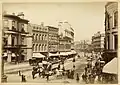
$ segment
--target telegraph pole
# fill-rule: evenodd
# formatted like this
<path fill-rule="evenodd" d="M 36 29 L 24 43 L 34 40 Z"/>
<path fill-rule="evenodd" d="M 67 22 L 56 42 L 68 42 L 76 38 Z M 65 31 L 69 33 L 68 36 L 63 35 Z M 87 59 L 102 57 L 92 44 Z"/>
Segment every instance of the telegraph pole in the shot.
<path fill-rule="evenodd" d="M 48 40 L 47 38 L 48 44 L 47 42 L 48 46 L 48 54 L 47 58 L 49 58 L 49 26 L 48 28 Z"/>

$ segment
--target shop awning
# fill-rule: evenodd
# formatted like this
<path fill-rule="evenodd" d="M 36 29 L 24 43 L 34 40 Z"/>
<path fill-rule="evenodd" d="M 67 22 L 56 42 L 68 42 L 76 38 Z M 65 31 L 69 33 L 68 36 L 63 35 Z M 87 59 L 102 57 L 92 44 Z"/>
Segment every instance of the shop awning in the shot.
<path fill-rule="evenodd" d="M 68 56 L 67 52 L 60 52 L 60 55 L 63 56 Z"/>
<path fill-rule="evenodd" d="M 31 57 L 40 58 L 44 58 L 45 56 L 40 53 L 33 53 L 33 56 Z"/>
<path fill-rule="evenodd" d="M 59 56 L 59 54 L 58 53 L 52 54 L 54 53 L 49 53 L 49 56 Z"/>
<path fill-rule="evenodd" d="M 115 58 L 113 59 L 109 62 L 103 67 L 103 72 L 106 73 L 114 74 L 118 74 L 118 68 L 117 70 L 118 66 L 118 60 L 119 59 Z"/>

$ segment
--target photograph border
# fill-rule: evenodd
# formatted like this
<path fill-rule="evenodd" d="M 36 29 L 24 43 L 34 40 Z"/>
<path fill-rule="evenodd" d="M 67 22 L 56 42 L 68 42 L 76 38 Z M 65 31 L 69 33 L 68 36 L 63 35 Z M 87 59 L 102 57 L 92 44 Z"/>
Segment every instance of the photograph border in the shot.
<path fill-rule="evenodd" d="M 119 37 L 120 31 L 120 19 L 119 14 L 120 16 L 120 10 L 119 12 L 120 8 L 120 4 L 119 0 L 25 0 L 27 1 L 23 0 L 17 0 L 19 1 L 15 0 L 1 0 L 0 3 L 0 36 L 2 36 L 2 4 L 5 3 L 79 3 L 86 2 L 84 3 L 91 2 L 110 2 L 108 1 L 112 2 L 117 1 L 118 3 L 118 85 L 120 82 L 119 83 L 120 79 L 119 81 L 120 77 L 119 75 L 120 73 L 119 70 L 120 72 L 120 61 L 119 63 L 120 57 L 119 59 L 120 53 L 120 35 Z M 34 85 L 42 84 L 46 85 L 47 84 L 54 84 L 61 85 L 66 83 L 0 83 L 2 85 L 2 84 L 9 85 L 10 84 L 11 85 L 15 84 L 14 85 L 18 84 L 17 85 L 21 84 L 19 85 L 24 85 L 22 84 L 27 85 L 31 85 L 36 84 Z M 1 42 L 0 49 L 0 56 L 2 56 L 2 37 L 0 37 L 0 44 Z M 74 85 L 79 85 L 76 83 L 69 83 L 66 85 L 70 84 L 68 85 L 72 84 L 71 85 L 73 84 Z M 0 70 L 1 68 L 1 63 L 0 64 Z M 1 76 L 1 71 L 0 74 Z M 0 80 L 1 82 L 1 77 Z M 0 60 L 1 61 L 1 57 Z M 92 85 L 91 83 L 90 85 Z"/>

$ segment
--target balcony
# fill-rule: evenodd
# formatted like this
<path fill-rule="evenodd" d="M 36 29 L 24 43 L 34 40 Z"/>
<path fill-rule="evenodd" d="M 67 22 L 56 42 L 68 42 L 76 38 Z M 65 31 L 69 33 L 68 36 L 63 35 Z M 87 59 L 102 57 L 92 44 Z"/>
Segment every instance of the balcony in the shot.
<path fill-rule="evenodd" d="M 6 45 L 5 44 L 4 49 L 7 49 L 12 48 L 10 49 L 15 48 L 19 48 L 15 45 Z"/>

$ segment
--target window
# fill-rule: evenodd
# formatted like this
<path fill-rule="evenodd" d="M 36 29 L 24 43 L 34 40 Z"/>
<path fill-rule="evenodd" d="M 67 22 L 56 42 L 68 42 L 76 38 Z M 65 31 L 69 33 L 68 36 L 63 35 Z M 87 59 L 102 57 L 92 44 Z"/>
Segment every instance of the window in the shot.
<path fill-rule="evenodd" d="M 41 40 L 41 33 L 39 36 L 39 40 Z"/>
<path fill-rule="evenodd" d="M 107 20 L 106 21 L 108 29 L 109 27 L 110 29 L 110 16 L 107 12 L 106 14 Z"/>
<path fill-rule="evenodd" d="M 12 37 L 12 46 L 14 46 L 15 37 Z"/>
<path fill-rule="evenodd" d="M 46 39 L 46 34 L 45 36 L 45 41 Z"/>
<path fill-rule="evenodd" d="M 24 28 L 24 24 L 21 24 L 21 32 L 25 32 Z"/>
<path fill-rule="evenodd" d="M 43 34 L 42 36 L 42 41 L 43 39 Z"/>
<path fill-rule="evenodd" d="M 33 26 L 33 29 L 35 29 L 35 26 Z"/>
<path fill-rule="evenodd" d="M 39 52 L 41 49 L 41 43 L 39 46 Z"/>
<path fill-rule="evenodd" d="M 4 20 L 4 27 L 8 27 L 8 23 L 9 24 L 8 20 Z"/>
<path fill-rule="evenodd" d="M 22 37 L 21 39 L 21 43 L 23 46 L 24 42 L 24 37 Z"/>
<path fill-rule="evenodd" d="M 38 44 L 37 43 L 35 50 L 36 52 L 37 50 Z"/>
<path fill-rule="evenodd" d="M 46 50 L 46 45 L 45 43 L 44 50 L 45 52 Z"/>
<path fill-rule="evenodd" d="M 36 42 L 37 40 L 38 34 L 36 34 Z"/>
<path fill-rule="evenodd" d="M 35 50 L 34 47 L 35 45 L 33 43 L 33 48 L 32 46 L 33 52 Z"/>
<path fill-rule="evenodd" d="M 12 21 L 12 26 L 16 27 L 15 26 L 15 21 Z"/>
<path fill-rule="evenodd" d="M 41 47 L 41 51 L 43 51 L 43 44 Z"/>
<path fill-rule="evenodd" d="M 34 39 L 35 35 L 34 33 L 33 36 L 33 42 L 35 38 Z"/>
<path fill-rule="evenodd" d="M 12 21 L 12 30 L 16 31 L 14 30 L 16 30 L 15 25 L 15 21 Z"/>
<path fill-rule="evenodd" d="M 108 45 L 109 46 L 107 46 L 109 51 L 110 47 L 110 36 L 108 36 L 108 41 L 107 39 Z"/>
<path fill-rule="evenodd" d="M 115 12 L 114 15 L 114 26 L 117 26 L 118 24 L 118 12 Z"/>
<path fill-rule="evenodd" d="M 114 44 L 115 50 L 118 49 L 118 35 L 114 35 Z"/>

